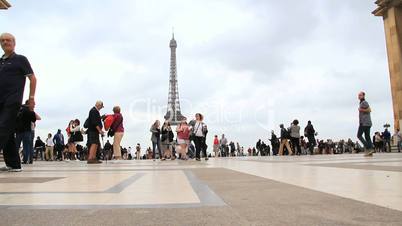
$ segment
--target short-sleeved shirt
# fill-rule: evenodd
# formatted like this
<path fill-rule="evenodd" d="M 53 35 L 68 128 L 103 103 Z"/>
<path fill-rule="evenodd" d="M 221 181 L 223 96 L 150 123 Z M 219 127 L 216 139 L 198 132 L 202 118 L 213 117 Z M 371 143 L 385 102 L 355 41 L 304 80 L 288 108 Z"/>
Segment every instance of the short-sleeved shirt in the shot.
<path fill-rule="evenodd" d="M 359 124 L 362 126 L 372 126 L 372 124 L 370 112 L 359 112 Z M 362 100 L 360 103 L 360 104 L 359 108 L 364 109 L 369 109 L 370 107 L 367 101 L 366 100 Z"/>
<path fill-rule="evenodd" d="M 8 57 L 2 56 L 0 59 L 0 103 L 22 103 L 23 96 L 26 78 L 34 74 L 30 64 L 28 60 L 25 56 L 14 53 Z"/>

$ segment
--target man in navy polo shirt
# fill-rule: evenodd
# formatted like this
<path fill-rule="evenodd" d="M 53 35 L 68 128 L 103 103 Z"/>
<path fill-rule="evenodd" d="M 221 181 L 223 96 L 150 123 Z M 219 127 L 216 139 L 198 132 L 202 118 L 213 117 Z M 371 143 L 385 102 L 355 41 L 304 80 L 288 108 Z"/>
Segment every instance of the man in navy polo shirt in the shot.
<path fill-rule="evenodd" d="M 21 170 L 21 162 L 15 141 L 15 131 L 17 115 L 22 103 L 26 78 L 30 80 L 29 102 L 35 106 L 36 77 L 35 76 L 29 62 L 26 57 L 15 53 L 15 38 L 12 34 L 6 33 L 0 34 L 0 44 L 5 54 L 0 59 L 0 151 L 2 148 L 6 166 L 0 169 L 1 171 L 20 172 Z"/>

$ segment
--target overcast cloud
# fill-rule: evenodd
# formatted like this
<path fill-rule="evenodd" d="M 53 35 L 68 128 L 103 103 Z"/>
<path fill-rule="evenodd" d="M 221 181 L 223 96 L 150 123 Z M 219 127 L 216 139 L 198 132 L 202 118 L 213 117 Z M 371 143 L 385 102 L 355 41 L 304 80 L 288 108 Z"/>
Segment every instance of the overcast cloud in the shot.
<path fill-rule="evenodd" d="M 265 0 L 220 0 L 186 1 L 182 0 L 104 1 L 33 1 L 11 0 L 13 7 L 0 13 L 0 32 L 12 32 L 17 38 L 17 52 L 28 57 L 39 80 L 37 96 L 37 111 L 44 120 L 38 123 L 37 134 L 44 136 L 48 131 L 53 133 L 59 128 L 64 129 L 70 119 L 78 118 L 84 121 L 91 107 L 98 98 L 105 102 L 103 113 L 109 113 L 114 105 L 121 105 L 124 114 L 126 132 L 122 145 L 133 146 L 139 141 L 144 147 L 150 145 L 149 127 L 155 119 L 163 119 L 167 103 L 171 31 L 173 26 L 177 43 L 179 88 L 183 114 L 190 117 L 196 112 L 203 112 L 210 131 L 208 143 L 212 142 L 212 135 L 226 133 L 229 140 L 238 141 L 246 147 L 253 145 L 258 138 L 267 139 L 271 129 L 278 131 L 278 124 L 283 123 L 288 124 L 295 118 L 300 119 L 303 128 L 308 120 L 312 120 L 321 138 L 355 138 L 358 123 L 357 96 L 358 91 L 365 90 L 373 111 L 374 130 L 380 130 L 385 122 L 392 123 L 392 107 L 382 19 L 372 16 L 371 12 L 375 7 L 374 1 L 360 0 L 349 1 L 327 0 L 283 1 Z"/>

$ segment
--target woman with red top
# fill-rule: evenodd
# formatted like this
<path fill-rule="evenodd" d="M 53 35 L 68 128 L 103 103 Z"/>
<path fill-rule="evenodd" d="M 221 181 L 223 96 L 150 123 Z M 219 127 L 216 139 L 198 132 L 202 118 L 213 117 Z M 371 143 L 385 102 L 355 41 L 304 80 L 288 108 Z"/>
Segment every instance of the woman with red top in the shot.
<path fill-rule="evenodd" d="M 214 137 L 213 146 L 213 150 L 215 154 L 215 158 L 218 157 L 219 153 L 219 146 L 220 146 L 218 137 L 216 134 Z"/>
<path fill-rule="evenodd" d="M 113 109 L 114 114 L 114 118 L 111 128 L 114 132 L 114 136 L 113 149 L 114 157 L 116 160 L 120 160 L 122 159 L 121 154 L 121 142 L 124 134 L 123 117 L 121 113 L 121 109 L 119 106 L 115 106 Z"/>
<path fill-rule="evenodd" d="M 183 120 L 177 127 L 176 131 L 177 133 L 177 144 L 178 144 L 180 148 L 179 149 L 180 159 L 184 160 L 188 160 L 187 153 L 188 146 L 190 142 L 190 128 L 187 123 L 186 120 Z"/>

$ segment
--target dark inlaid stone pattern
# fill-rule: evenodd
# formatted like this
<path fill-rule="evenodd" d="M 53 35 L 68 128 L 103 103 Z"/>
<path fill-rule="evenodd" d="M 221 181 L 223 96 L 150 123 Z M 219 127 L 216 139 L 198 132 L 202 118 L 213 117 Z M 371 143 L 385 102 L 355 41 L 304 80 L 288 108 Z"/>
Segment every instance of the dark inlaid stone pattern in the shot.
<path fill-rule="evenodd" d="M 0 178 L 0 184 L 3 183 L 43 183 L 66 178 L 64 177 L 6 177 L 4 178 Z"/>

